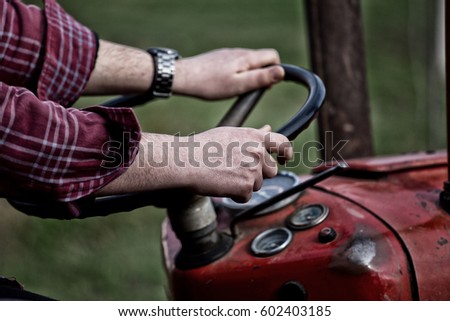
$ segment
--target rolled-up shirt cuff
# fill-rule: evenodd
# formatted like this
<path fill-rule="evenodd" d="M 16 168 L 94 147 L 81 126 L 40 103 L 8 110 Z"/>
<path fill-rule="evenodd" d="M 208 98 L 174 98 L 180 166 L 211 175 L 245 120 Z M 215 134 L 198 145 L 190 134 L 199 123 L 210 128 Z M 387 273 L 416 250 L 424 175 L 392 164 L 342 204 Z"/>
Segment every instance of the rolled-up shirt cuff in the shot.
<path fill-rule="evenodd" d="M 40 76 L 38 82 L 37 93 L 39 98 L 54 101 L 64 106 L 69 106 L 79 98 L 87 83 L 94 67 L 98 48 L 98 43 L 95 33 L 88 28 L 78 22 L 63 10 L 60 5 L 53 0 L 45 0 L 45 7 L 46 34 L 45 43 L 45 54 Z"/>

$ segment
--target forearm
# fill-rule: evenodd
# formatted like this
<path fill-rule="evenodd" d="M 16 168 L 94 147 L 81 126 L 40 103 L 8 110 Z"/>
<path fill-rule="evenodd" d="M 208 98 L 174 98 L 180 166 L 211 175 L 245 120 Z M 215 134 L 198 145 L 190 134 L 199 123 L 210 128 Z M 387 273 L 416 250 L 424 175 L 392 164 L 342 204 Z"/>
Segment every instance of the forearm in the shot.
<path fill-rule="evenodd" d="M 144 50 L 114 43 L 100 39 L 96 63 L 84 92 L 86 94 L 120 94 L 141 93 L 146 91 L 150 88 L 153 77 L 154 69 L 152 57 Z"/>
<path fill-rule="evenodd" d="M 178 149 L 174 148 L 174 143 L 175 139 L 185 139 L 183 138 L 160 134 L 142 133 L 137 157 L 134 161 L 126 170 L 126 172 L 104 187 L 95 194 L 99 196 L 120 194 L 145 192 L 162 189 L 187 187 L 183 179 L 187 173 L 183 173 L 180 163 L 185 161 L 187 156 L 184 149 Z"/>
<path fill-rule="evenodd" d="M 96 63 L 84 93 L 88 95 L 105 94 L 130 94 L 143 93 L 149 90 L 153 82 L 155 65 L 152 56 L 144 50 L 103 40 L 100 40 Z M 189 66 L 186 66 L 185 59 L 175 61 L 175 75 L 172 88 L 174 94 L 184 94 L 186 90 L 188 79 Z"/>
<path fill-rule="evenodd" d="M 232 97 L 257 88 L 268 87 L 282 80 L 284 76 L 284 70 L 278 66 L 267 67 L 266 66 L 279 64 L 280 60 L 276 51 L 271 49 L 252 50 L 235 48 L 237 49 L 222 49 L 209 52 L 199 55 L 176 60 L 172 90 L 174 94 L 190 96 L 206 99 L 223 99 Z M 148 91 L 152 84 L 155 69 L 153 59 L 150 54 L 144 50 L 110 42 L 100 39 L 96 64 L 85 90 L 84 94 L 118 94 L 141 93 Z"/>
<path fill-rule="evenodd" d="M 198 134 L 184 137 L 143 133 L 140 144 L 138 155 L 134 162 L 125 173 L 97 192 L 98 196 L 117 194 L 143 192 L 165 189 L 182 188 L 201 195 L 231 197 L 238 201 L 248 200 L 252 192 L 261 188 L 263 177 L 273 177 L 277 171 L 276 163 L 269 153 L 276 153 L 281 160 L 291 159 L 292 155 L 292 148 L 287 138 L 279 134 L 270 132 L 270 126 L 260 129 L 221 127 Z"/>

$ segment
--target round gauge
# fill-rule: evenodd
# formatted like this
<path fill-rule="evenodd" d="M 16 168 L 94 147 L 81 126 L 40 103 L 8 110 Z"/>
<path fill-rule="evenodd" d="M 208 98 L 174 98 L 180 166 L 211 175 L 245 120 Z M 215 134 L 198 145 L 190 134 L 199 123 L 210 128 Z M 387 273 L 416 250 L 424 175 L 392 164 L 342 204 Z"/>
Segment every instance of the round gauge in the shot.
<path fill-rule="evenodd" d="M 300 180 L 298 176 L 291 172 L 281 171 L 275 177 L 268 179 L 264 179 L 263 184 L 260 190 L 253 193 L 251 199 L 245 203 L 238 203 L 229 198 L 223 198 L 220 203 L 226 208 L 234 212 L 238 212 L 253 207 L 290 188 L 300 183 Z M 257 215 L 266 214 L 277 210 L 286 206 L 296 200 L 302 192 L 300 192 L 282 200 L 267 208 L 259 212 Z"/>
<path fill-rule="evenodd" d="M 251 245 L 251 249 L 254 255 L 259 256 L 269 256 L 278 253 L 283 250 L 289 245 L 292 240 L 292 232 L 285 228 L 273 228 L 260 233 L 259 235 L 254 238 Z"/>
<path fill-rule="evenodd" d="M 321 204 L 312 204 L 298 209 L 292 214 L 287 218 L 287 223 L 290 228 L 298 230 L 302 230 L 310 228 L 319 224 L 325 220 L 329 213 L 329 209 L 325 206 Z"/>

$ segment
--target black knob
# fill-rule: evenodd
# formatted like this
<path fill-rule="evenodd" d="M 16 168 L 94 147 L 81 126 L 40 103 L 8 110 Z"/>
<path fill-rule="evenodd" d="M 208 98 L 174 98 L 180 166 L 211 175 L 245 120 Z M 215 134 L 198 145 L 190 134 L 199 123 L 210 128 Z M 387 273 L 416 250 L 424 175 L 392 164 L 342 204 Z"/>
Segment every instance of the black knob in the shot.
<path fill-rule="evenodd" d="M 319 233 L 319 242 L 323 243 L 324 244 L 328 243 L 334 240 L 336 240 L 335 239 L 337 235 L 336 231 L 331 227 L 324 227 Z"/>
<path fill-rule="evenodd" d="M 303 285 L 295 281 L 289 281 L 282 285 L 278 293 L 278 296 L 279 300 L 288 301 L 303 301 L 307 300 L 307 294 L 306 290 Z"/>

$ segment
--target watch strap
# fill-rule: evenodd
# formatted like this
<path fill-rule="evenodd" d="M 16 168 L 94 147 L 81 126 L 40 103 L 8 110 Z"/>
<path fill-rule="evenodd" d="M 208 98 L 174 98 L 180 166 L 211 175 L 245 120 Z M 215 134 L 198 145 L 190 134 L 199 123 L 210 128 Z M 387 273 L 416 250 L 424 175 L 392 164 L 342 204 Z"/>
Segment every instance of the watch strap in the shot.
<path fill-rule="evenodd" d="M 165 98 L 169 98 L 172 93 L 172 88 L 173 80 L 175 72 L 175 61 L 179 58 L 179 54 L 176 50 L 165 48 L 150 48 L 146 51 L 153 57 L 154 63 L 154 76 L 152 84 L 150 91 L 154 97 Z"/>

